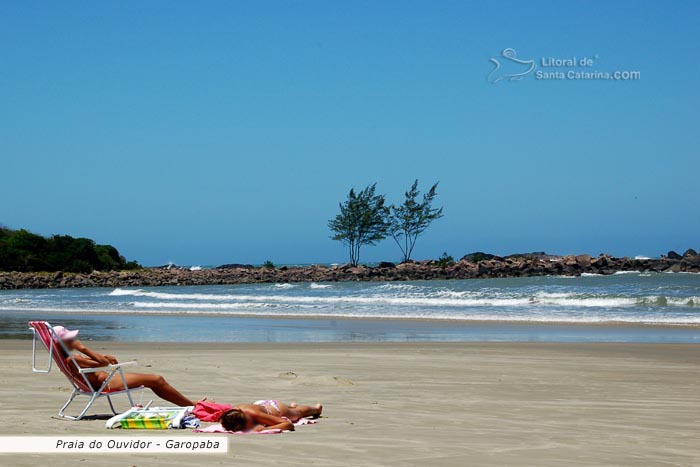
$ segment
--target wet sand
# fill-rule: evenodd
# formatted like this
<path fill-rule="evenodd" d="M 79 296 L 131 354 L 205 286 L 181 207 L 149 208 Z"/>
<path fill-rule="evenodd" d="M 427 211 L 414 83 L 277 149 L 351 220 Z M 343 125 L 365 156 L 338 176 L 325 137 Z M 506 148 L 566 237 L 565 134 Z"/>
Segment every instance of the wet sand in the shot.
<path fill-rule="evenodd" d="M 684 344 L 468 343 L 208 344 L 108 343 L 88 343 L 123 360 L 138 359 L 141 372 L 158 372 L 192 399 L 206 396 L 220 402 L 243 402 L 266 398 L 325 404 L 324 416 L 318 424 L 300 427 L 297 432 L 265 436 L 229 436 L 229 455 L 108 454 L 104 455 L 0 455 L 0 464 L 20 466 L 49 462 L 53 465 L 276 465 L 344 466 L 349 465 L 539 465 L 700 465 L 700 345 Z M 103 420 L 67 421 L 54 418 L 69 393 L 68 383 L 58 371 L 45 375 L 31 373 L 31 343 L 27 341 L 1 340 L 2 368 L 0 392 L 1 435 L 60 435 L 71 436 L 192 435 L 190 430 L 159 432 L 105 430 Z M 160 401 L 147 390 L 136 402 Z M 106 402 L 97 403 L 95 413 L 108 413 Z M 124 396 L 117 400 L 126 409 Z"/>

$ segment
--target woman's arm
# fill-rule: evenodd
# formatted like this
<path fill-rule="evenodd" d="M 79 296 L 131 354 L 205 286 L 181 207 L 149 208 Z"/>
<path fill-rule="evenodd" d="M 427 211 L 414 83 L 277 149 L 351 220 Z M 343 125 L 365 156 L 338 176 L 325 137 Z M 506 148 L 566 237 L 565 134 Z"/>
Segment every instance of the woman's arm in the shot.
<path fill-rule="evenodd" d="M 105 366 L 105 364 L 99 362 L 91 358 L 80 355 L 75 355 L 66 357 L 65 362 L 69 367 L 73 367 L 71 362 L 71 358 L 75 359 L 76 363 L 82 368 L 97 368 Z"/>
<path fill-rule="evenodd" d="M 268 429 L 279 429 L 285 431 L 294 431 L 295 427 L 288 419 L 275 416 L 263 413 L 250 411 L 248 413 L 258 425 L 254 429 L 254 431 L 260 431 Z"/>
<path fill-rule="evenodd" d="M 97 363 L 97 365 L 88 366 L 91 367 L 106 366 L 106 365 L 118 363 L 116 358 L 107 355 L 103 355 L 83 345 L 79 340 L 75 340 L 73 344 L 73 348 L 78 351 L 82 353 L 86 356 L 91 360 Z"/>

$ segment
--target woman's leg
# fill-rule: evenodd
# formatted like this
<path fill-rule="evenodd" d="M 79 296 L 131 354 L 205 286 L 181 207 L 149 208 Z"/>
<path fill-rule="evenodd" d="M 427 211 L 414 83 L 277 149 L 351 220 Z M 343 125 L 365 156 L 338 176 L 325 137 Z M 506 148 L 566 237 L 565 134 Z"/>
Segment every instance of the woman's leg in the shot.
<path fill-rule="evenodd" d="M 194 402 L 184 396 L 166 381 L 162 376 L 153 374 L 126 373 L 124 377 L 129 388 L 144 386 L 152 390 L 157 396 L 178 406 L 187 406 L 194 405 Z M 116 390 L 124 389 L 124 385 L 121 376 L 117 375 L 111 380 L 109 385 L 111 389 Z"/>
<path fill-rule="evenodd" d="M 288 405 L 281 403 L 279 404 L 282 415 L 288 418 L 292 421 L 295 422 L 302 418 L 309 417 L 317 418 L 321 415 L 323 406 L 320 403 L 315 406 L 310 406 L 298 405 L 295 403 Z"/>

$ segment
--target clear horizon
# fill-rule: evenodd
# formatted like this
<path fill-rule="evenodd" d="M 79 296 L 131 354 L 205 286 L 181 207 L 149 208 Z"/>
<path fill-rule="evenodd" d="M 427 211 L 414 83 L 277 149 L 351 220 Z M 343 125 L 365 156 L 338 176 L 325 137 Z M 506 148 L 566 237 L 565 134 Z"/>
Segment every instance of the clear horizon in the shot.
<path fill-rule="evenodd" d="M 607 2 L 397 2 L 337 4 L 311 2 L 219 3 L 196 5 L 184 2 L 74 4 L 6 2 L 0 5 L 0 125 L 0 224 L 46 235 L 69 234 L 116 246 L 122 254 L 145 265 L 216 265 L 226 263 L 343 263 L 348 259 L 344 246 L 331 240 L 327 224 L 351 187 L 361 188 L 372 182 L 395 203 L 416 177 L 422 190 L 439 180 L 437 204 L 446 212 L 416 244 L 415 259 L 437 258 L 444 251 L 458 258 L 475 250 L 502 255 L 535 251 L 557 254 L 608 253 L 619 256 L 658 256 L 672 250 L 700 249 L 699 183 L 700 163 L 694 139 L 700 111 L 700 93 L 697 86 L 700 5 L 693 2 L 642 4 L 633 1 Z M 522 78 L 495 82 L 492 64 L 511 48 L 542 72 L 567 71 L 549 65 L 555 61 L 591 59 L 595 71 L 639 71 L 640 79 L 620 81 Z M 363 248 L 361 262 L 397 261 L 401 254 L 390 238 L 378 246 Z"/>

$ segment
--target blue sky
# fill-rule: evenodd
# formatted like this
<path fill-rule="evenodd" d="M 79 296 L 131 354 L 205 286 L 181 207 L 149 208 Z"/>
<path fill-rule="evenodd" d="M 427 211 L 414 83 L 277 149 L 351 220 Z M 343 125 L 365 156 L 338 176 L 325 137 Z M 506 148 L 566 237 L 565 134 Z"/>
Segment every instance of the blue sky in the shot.
<path fill-rule="evenodd" d="M 330 240 L 326 224 L 349 189 L 374 182 L 396 202 L 416 177 L 425 185 L 440 180 L 439 199 L 446 213 L 416 245 L 416 258 L 436 257 L 445 250 L 456 257 L 478 249 L 503 254 L 528 251 L 657 255 L 670 249 L 700 248 L 698 126 L 699 110 L 700 8 L 696 2 L 577 1 L 565 2 L 310 2 L 48 2 L 8 1 L 0 3 L 0 223 L 45 234 L 66 233 L 116 245 L 127 257 L 148 264 L 218 264 L 226 262 L 339 262 L 346 259 L 345 248 Z M 519 81 L 488 83 L 489 59 L 512 47 L 522 59 L 594 57 L 597 71 L 640 71 L 641 79 L 633 81 L 541 81 L 529 75 Z M 399 249 L 390 240 L 364 250 L 362 260 L 399 259 Z"/>

